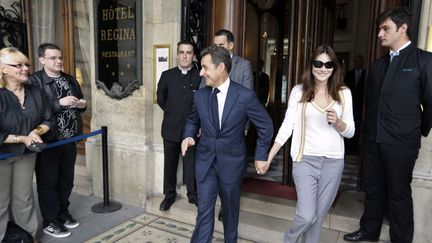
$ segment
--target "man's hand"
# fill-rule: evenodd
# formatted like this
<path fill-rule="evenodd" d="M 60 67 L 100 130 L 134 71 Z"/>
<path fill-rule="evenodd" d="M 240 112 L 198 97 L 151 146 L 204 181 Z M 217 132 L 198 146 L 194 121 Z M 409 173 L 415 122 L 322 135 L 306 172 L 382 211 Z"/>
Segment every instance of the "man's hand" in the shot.
<path fill-rule="evenodd" d="M 186 138 L 182 141 L 181 146 L 182 156 L 185 156 L 187 151 L 188 147 L 195 145 L 195 140 L 193 138 L 189 137 Z"/>
<path fill-rule="evenodd" d="M 79 99 L 77 97 L 73 96 L 68 96 L 61 98 L 59 101 L 60 105 L 63 106 L 67 107 L 70 106 L 74 107 L 76 106 Z"/>
<path fill-rule="evenodd" d="M 270 165 L 270 161 L 265 161 L 255 160 L 255 165 L 257 173 L 258 174 L 265 174 L 267 171 Z"/>

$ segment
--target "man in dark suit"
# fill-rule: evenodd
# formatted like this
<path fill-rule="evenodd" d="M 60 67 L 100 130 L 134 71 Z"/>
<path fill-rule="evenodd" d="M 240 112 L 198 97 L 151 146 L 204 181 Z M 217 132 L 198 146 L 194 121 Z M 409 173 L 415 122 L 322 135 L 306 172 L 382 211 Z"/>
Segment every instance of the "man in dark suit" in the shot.
<path fill-rule="evenodd" d="M 354 137 L 351 139 L 356 145 L 359 141 L 361 129 L 360 130 L 361 125 L 363 109 L 364 84 L 366 75 L 366 71 L 364 68 L 364 57 L 361 55 L 357 55 L 354 59 L 354 69 L 347 72 L 345 79 L 345 83 L 349 88 L 351 90 L 353 102 L 353 111 L 356 130 Z"/>
<path fill-rule="evenodd" d="M 432 54 L 417 48 L 409 40 L 410 12 L 404 8 L 397 8 L 385 12 L 378 17 L 379 31 L 378 35 L 383 46 L 390 48 L 390 55 L 385 55 L 371 64 L 366 84 L 365 95 L 365 115 L 363 135 L 363 167 L 365 198 L 363 215 L 360 221 L 360 229 L 343 237 L 345 241 L 378 241 L 385 210 L 388 210 L 388 219 L 390 223 L 390 234 L 391 242 L 412 242 L 414 233 L 413 204 L 411 194 L 411 185 L 413 168 L 418 155 L 422 135 L 427 136 L 432 125 Z"/>
<path fill-rule="evenodd" d="M 193 43 L 189 41 L 180 41 L 177 46 L 177 50 L 178 66 L 162 73 L 158 84 L 157 95 L 157 102 L 164 112 L 164 116 L 162 124 L 162 134 L 164 146 L 164 191 L 165 197 L 160 206 L 160 211 L 165 211 L 169 209 L 174 202 L 176 197 L 177 169 L 181 148 L 180 148 L 183 130 L 188 115 L 191 109 L 194 92 L 199 88 L 200 80 L 199 71 L 192 68 L 192 62 L 195 55 Z M 196 204 L 196 197 L 194 173 L 194 148 L 191 148 L 183 158 L 183 171 L 186 184 L 189 203 Z"/>
<path fill-rule="evenodd" d="M 192 110 L 189 116 L 184 130 L 182 146 L 182 153 L 185 154 L 189 147 L 195 144 L 194 137 L 201 127 L 201 137 L 197 148 L 195 165 L 198 201 L 198 212 L 195 229 L 191 241 L 193 243 L 210 243 L 212 240 L 214 224 L 214 212 L 215 204 L 218 193 L 221 195 L 225 242 L 232 243 L 237 242 L 239 213 L 240 190 L 243 177 L 246 171 L 246 149 L 244 131 L 247 121 L 250 120 L 256 127 L 258 136 L 255 157 L 256 162 L 266 161 L 268 151 L 273 135 L 273 127 L 271 119 L 259 101 L 254 91 L 248 89 L 236 83 L 229 78 L 229 72 L 231 68 L 231 59 L 228 52 L 225 48 L 217 46 L 211 46 L 202 51 L 201 70 L 200 74 L 205 80 L 207 87 L 201 89 L 195 93 Z"/>

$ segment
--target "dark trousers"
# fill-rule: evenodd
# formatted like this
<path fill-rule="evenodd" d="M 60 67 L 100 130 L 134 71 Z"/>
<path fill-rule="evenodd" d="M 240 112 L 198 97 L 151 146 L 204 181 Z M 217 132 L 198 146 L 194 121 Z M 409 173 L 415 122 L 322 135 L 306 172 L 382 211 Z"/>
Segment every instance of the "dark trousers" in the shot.
<path fill-rule="evenodd" d="M 174 198 L 176 195 L 177 171 L 179 158 L 181 151 L 181 143 L 164 140 L 164 186 L 163 192 L 167 198 Z M 188 198 L 196 198 L 195 173 L 195 146 L 193 146 L 188 148 L 187 154 L 183 157 L 183 180 L 186 184 Z"/>
<path fill-rule="evenodd" d="M 54 220 L 68 214 L 69 198 L 72 192 L 74 177 L 74 169 L 77 152 L 75 143 L 69 143 L 61 146 L 45 150 L 38 154 L 35 168 L 38 194 L 39 204 L 43 219 L 43 225 L 44 227 Z"/>
<path fill-rule="evenodd" d="M 211 243 L 213 238 L 215 215 L 215 204 L 218 193 L 220 194 L 223 216 L 224 236 L 224 243 L 236 243 L 237 241 L 238 234 L 239 212 L 241 188 L 242 180 L 237 180 L 237 182 L 228 184 L 224 183 L 220 177 L 219 173 L 223 173 L 223 171 L 218 172 L 212 164 L 207 175 L 202 181 L 197 181 L 198 211 L 195 228 L 191 239 L 191 243 Z"/>
<path fill-rule="evenodd" d="M 369 235 L 373 237 L 378 237 L 380 233 L 384 214 L 387 209 L 390 225 L 390 235 L 392 243 L 407 243 L 412 242 L 414 229 L 413 210 L 413 205 L 411 193 L 411 185 L 413 168 L 419 152 L 419 147 L 415 145 L 401 145 L 379 144 L 371 142 L 365 142 L 363 145 L 363 173 L 364 177 L 363 184 L 366 193 L 364 207 L 364 212 L 360 222 L 361 228 Z"/>

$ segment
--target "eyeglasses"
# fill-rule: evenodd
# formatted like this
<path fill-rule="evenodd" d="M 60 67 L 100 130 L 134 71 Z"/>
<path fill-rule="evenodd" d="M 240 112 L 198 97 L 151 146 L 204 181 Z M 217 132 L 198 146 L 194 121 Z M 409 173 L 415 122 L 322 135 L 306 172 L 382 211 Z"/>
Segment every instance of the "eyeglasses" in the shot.
<path fill-rule="evenodd" d="M 312 65 L 316 68 L 322 68 L 324 65 L 326 69 L 331 69 L 335 67 L 334 62 L 330 61 L 323 63 L 322 61 L 314 60 L 313 62 L 312 60 Z"/>
<path fill-rule="evenodd" d="M 15 68 L 22 69 L 25 65 L 25 67 L 29 68 L 32 66 L 29 64 L 24 64 L 20 63 L 22 64 L 4 64 Z"/>
<path fill-rule="evenodd" d="M 46 59 L 53 61 L 60 60 L 58 61 L 63 61 L 63 57 L 58 57 L 52 56 L 54 57 L 43 57 Z"/>

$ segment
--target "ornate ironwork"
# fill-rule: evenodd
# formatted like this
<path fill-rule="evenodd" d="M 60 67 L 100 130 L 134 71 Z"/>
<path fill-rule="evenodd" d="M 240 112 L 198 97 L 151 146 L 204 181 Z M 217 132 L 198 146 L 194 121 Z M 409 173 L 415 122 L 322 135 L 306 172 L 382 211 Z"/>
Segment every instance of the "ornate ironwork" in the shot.
<path fill-rule="evenodd" d="M 196 56 L 199 62 L 201 58 L 199 54 L 201 50 L 205 48 L 206 42 L 206 26 L 207 18 L 206 20 L 207 4 L 208 0 L 182 0 L 182 17 L 181 40 L 189 40 L 195 44 L 195 50 Z"/>
<path fill-rule="evenodd" d="M 0 49 L 6 47 L 17 47 L 22 51 L 27 54 L 26 35 L 26 26 L 23 19 L 22 14 L 22 8 L 21 1 L 14 1 L 8 6 L 1 5 L 0 7 Z"/>

